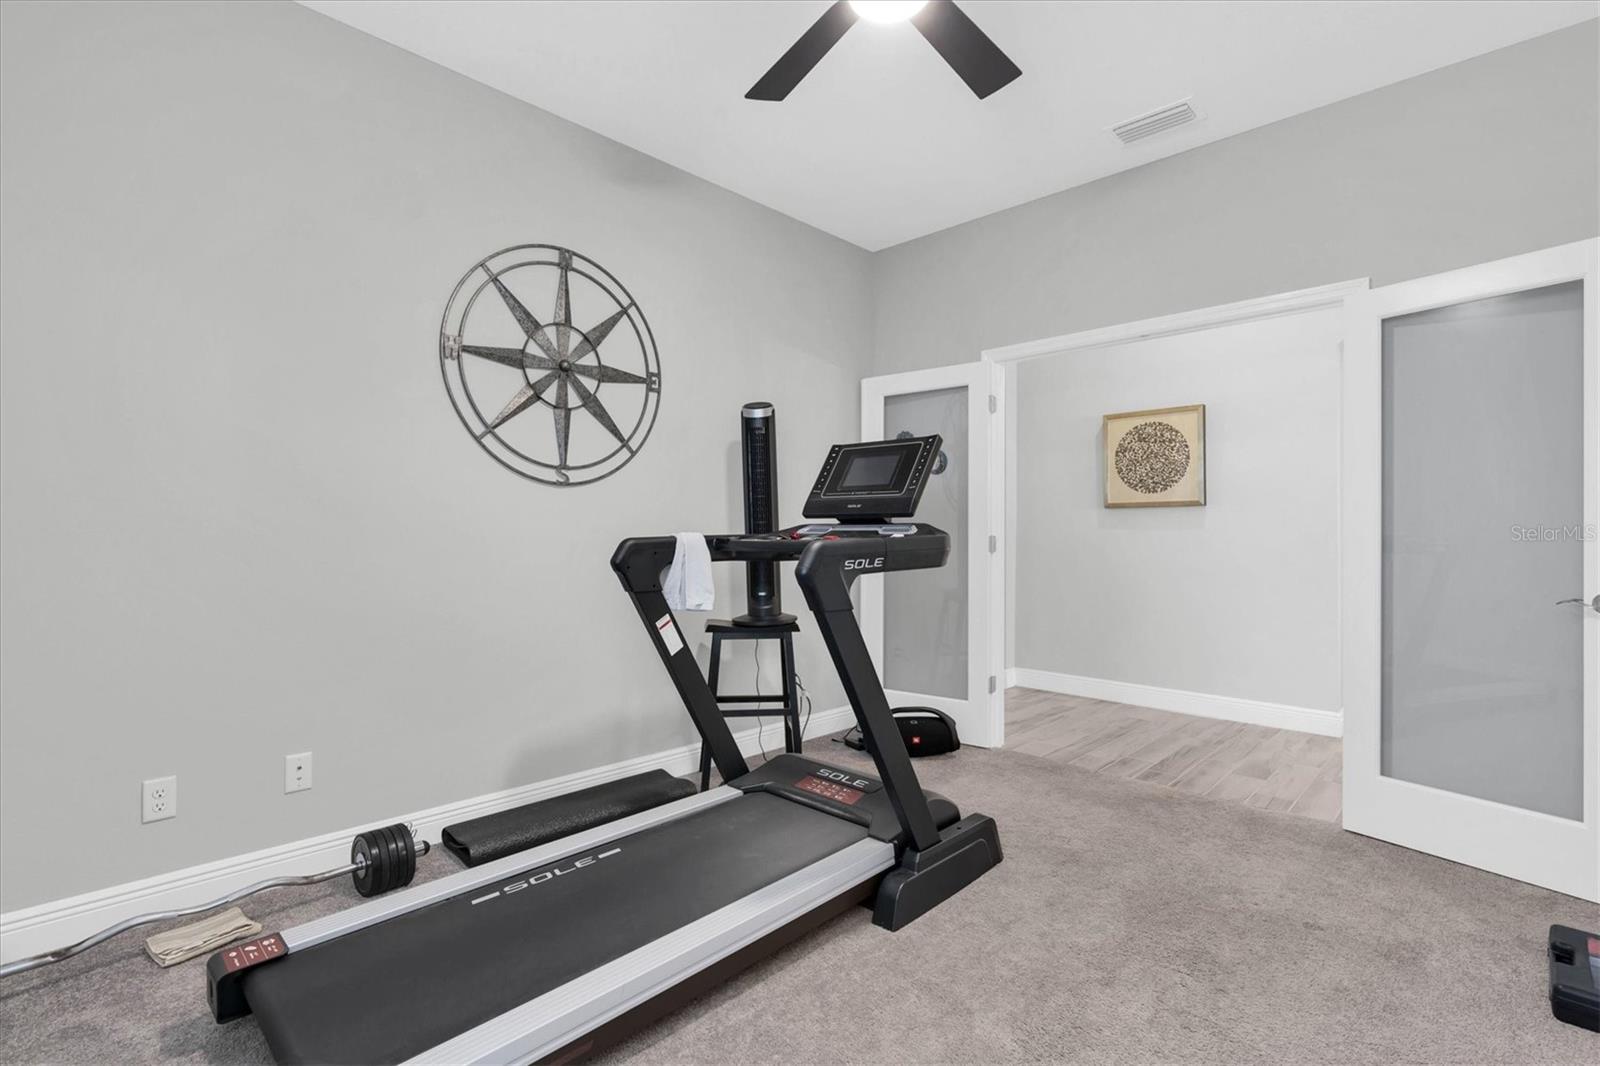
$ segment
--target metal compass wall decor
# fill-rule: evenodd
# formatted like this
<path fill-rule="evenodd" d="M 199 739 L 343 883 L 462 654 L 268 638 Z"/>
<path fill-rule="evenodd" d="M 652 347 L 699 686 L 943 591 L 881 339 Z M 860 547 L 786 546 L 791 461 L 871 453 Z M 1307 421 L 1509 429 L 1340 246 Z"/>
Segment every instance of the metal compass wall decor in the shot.
<path fill-rule="evenodd" d="M 661 384 L 658 354 L 647 320 L 626 289 L 608 271 L 581 254 L 557 246 L 534 244 L 503 249 L 475 265 L 461 278 L 451 295 L 440 329 L 440 362 L 449 397 L 462 422 L 484 450 L 510 470 L 529 479 L 556 485 L 584 484 L 609 476 L 630 461 L 648 439 L 658 411 Z M 546 319 L 529 308 L 551 308 Z"/>

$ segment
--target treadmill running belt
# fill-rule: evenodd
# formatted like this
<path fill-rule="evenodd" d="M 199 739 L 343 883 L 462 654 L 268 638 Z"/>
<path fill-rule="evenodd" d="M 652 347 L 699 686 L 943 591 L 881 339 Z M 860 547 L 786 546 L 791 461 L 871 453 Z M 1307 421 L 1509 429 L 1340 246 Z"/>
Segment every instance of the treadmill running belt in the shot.
<path fill-rule="evenodd" d="M 291 1063 L 371 1063 L 403 1061 L 865 838 L 866 828 L 775 796 L 755 792 L 557 862 L 545 865 L 289 955 L 246 976 L 245 994 L 276 1059 Z M 574 860 L 608 853 L 588 866 L 574 868 Z"/>

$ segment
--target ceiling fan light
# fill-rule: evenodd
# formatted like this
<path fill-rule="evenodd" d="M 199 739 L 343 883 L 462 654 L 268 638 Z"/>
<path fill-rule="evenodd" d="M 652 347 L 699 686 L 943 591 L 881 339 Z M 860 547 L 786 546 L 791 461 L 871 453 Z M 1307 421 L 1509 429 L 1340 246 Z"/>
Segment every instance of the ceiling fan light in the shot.
<path fill-rule="evenodd" d="M 870 22 L 885 24 L 908 20 L 926 5 L 926 0 L 850 0 L 850 6 L 859 17 Z"/>

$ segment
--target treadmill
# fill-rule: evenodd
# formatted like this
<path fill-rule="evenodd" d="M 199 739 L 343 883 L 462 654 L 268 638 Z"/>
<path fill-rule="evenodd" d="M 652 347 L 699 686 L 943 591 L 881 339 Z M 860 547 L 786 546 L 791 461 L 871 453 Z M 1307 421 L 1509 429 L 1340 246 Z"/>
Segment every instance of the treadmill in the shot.
<path fill-rule="evenodd" d="M 673 536 L 625 539 L 611 560 L 725 785 L 219 951 L 207 961 L 208 1000 L 219 1023 L 253 1013 L 277 1061 L 299 1063 L 512 1063 L 580 1058 L 630 1035 L 809 930 L 861 903 L 872 907 L 874 924 L 897 931 L 978 878 L 1002 859 L 996 824 L 984 814 L 961 817 L 954 804 L 919 785 L 855 618 L 849 590 L 859 575 L 944 566 L 950 549 L 946 532 L 911 521 L 941 441 L 934 436 L 832 447 L 803 512 L 817 521 L 769 534 L 707 536 L 713 561 L 790 561 L 873 755 L 876 778 L 793 754 L 776 755 L 753 771 L 745 761 L 663 594 L 661 578 L 676 550 Z"/>

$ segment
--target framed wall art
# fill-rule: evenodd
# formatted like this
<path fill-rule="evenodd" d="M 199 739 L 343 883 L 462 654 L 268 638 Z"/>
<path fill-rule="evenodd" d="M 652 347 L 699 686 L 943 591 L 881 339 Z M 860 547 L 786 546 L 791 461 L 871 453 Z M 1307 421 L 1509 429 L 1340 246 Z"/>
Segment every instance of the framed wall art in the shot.
<path fill-rule="evenodd" d="M 1103 433 L 1105 464 L 1105 507 L 1125 507 L 1200 506 L 1205 504 L 1205 406 L 1201 404 L 1103 415 Z"/>

